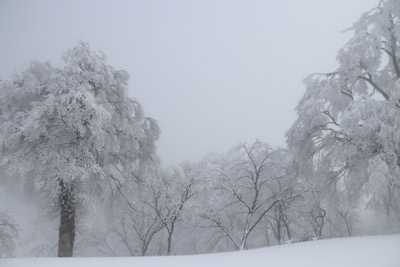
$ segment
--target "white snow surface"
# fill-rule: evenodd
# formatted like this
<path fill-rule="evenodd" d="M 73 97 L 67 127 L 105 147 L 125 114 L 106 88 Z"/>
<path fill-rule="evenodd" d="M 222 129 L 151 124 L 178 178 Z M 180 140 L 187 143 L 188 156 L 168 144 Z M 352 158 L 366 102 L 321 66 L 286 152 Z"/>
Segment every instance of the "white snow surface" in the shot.
<path fill-rule="evenodd" d="M 150 267 L 154 266 L 173 267 L 188 266 L 192 267 L 209 266 L 226 266 L 233 267 L 238 266 L 242 267 L 249 266 L 278 266 L 283 267 L 294 266 L 299 267 L 303 266 L 310 267 L 318 266 L 331 267 L 400 267 L 400 235 L 389 235 L 385 236 L 364 237 L 346 238 L 307 242 L 236 252 L 220 253 L 190 256 L 175 256 L 143 257 L 95 258 L 20 258 L 0 259 L 0 267 L 42 267 L 52 266 L 63 267 L 85 267 L 89 266 L 104 267 L 134 266 L 137 267 L 143 266 Z"/>

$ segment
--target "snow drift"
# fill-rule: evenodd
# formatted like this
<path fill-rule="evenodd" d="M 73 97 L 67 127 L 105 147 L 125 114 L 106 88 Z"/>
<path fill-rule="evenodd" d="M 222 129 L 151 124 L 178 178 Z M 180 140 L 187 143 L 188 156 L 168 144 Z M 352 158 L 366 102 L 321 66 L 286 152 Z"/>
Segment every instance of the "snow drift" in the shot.
<path fill-rule="evenodd" d="M 400 235 L 393 235 L 391 236 L 359 237 L 306 242 L 238 252 L 220 253 L 204 255 L 188 256 L 151 257 L 115 258 L 43 258 L 21 259 L 0 259 L 0 267 L 45 267 L 49 266 L 67 267 L 71 266 L 78 267 L 94 266 L 98 267 L 121 266 L 133 266 L 138 267 L 143 266 L 150 267 L 155 266 L 172 267 L 188 266 L 192 267 L 203 266 L 227 266 L 231 267 L 240 266 L 278 266 L 282 267 L 291 266 L 303 266 L 312 267 L 316 266 L 333 267 L 355 267 L 359 266 L 366 267 L 400 267 Z"/>

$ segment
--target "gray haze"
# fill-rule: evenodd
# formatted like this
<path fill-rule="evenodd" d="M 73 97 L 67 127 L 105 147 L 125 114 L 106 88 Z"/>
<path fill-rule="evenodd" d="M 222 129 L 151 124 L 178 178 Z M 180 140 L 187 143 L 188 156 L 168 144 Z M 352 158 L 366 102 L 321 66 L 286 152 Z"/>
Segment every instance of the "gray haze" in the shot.
<path fill-rule="evenodd" d="M 199 160 L 210 151 L 223 152 L 241 141 L 251 142 L 258 138 L 275 146 L 284 146 L 284 133 L 293 122 L 296 115 L 294 109 L 304 90 L 302 79 L 312 72 L 332 71 L 336 65 L 335 59 L 336 51 L 342 47 L 351 35 L 339 33 L 358 19 L 361 14 L 377 5 L 378 0 L 323 0 L 250 1 L 204 0 L 193 1 L 163 0 L 124 1 L 44 0 L 0 0 L 0 79 L 26 67 L 32 59 L 47 61 L 60 66 L 62 53 L 74 46 L 79 39 L 89 42 L 93 48 L 103 51 L 108 57 L 109 64 L 131 73 L 130 94 L 143 104 L 146 115 L 158 119 L 162 132 L 158 145 L 158 151 L 164 163 L 176 163 L 186 159 Z"/>

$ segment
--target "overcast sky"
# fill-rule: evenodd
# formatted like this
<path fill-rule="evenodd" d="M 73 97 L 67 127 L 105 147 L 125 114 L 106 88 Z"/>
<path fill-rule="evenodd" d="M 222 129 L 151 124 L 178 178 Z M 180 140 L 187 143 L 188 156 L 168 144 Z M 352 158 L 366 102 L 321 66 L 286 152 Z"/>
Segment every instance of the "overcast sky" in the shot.
<path fill-rule="evenodd" d="M 61 55 L 80 40 L 88 41 L 93 48 L 104 52 L 108 58 L 108 63 L 116 68 L 128 71 L 130 75 L 130 95 L 138 100 L 144 107 L 145 113 L 158 121 L 162 131 L 161 137 L 157 144 L 159 154 L 165 164 L 177 163 L 184 160 L 199 160 L 209 152 L 224 152 L 239 142 L 251 142 L 260 139 L 274 146 L 285 146 L 284 134 L 296 118 L 294 109 L 305 89 L 301 80 L 311 73 L 332 71 L 336 66 L 336 53 L 350 37 L 351 33 L 341 34 L 342 30 L 349 28 L 363 12 L 376 6 L 379 0 L 287 0 L 283 1 L 263 0 L 180 0 L 103 1 L 75 0 L 0 0 L 0 80 L 26 67 L 32 59 L 46 60 L 56 66 L 62 66 Z"/>

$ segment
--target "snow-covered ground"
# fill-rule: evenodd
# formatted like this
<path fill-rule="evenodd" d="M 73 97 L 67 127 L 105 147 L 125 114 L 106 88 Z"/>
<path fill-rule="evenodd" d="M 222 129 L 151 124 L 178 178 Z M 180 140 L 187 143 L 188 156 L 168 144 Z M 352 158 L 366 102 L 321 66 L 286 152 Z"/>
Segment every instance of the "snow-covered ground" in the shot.
<path fill-rule="evenodd" d="M 320 266 L 329 267 L 400 267 L 400 235 L 392 235 L 390 236 L 360 237 L 307 242 L 257 249 L 240 252 L 220 253 L 206 255 L 186 256 L 154 257 L 116 258 L 67 258 L 63 259 L 51 258 L 17 259 L 0 259 L 0 267 L 7 267 L 82 267 L 94 266 L 99 267 L 117 267 L 121 266 L 125 267 L 138 267 L 142 266 L 151 267 L 155 266 L 170 267 L 178 267 L 183 266 L 187 267 L 208 266 L 234 267 L 259 266 L 299 267 L 303 266 L 308 267 Z"/>

